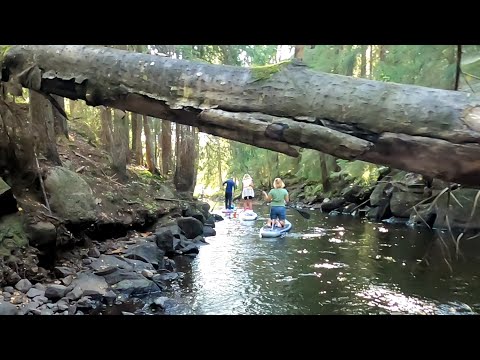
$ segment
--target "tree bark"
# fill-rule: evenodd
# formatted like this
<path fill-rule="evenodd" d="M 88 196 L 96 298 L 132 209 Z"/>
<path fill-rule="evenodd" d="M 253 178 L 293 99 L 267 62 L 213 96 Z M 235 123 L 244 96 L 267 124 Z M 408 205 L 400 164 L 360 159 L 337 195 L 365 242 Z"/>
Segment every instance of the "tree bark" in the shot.
<path fill-rule="evenodd" d="M 58 136 L 63 136 L 67 138 L 68 140 L 68 129 L 67 120 L 56 108 L 52 106 L 54 115 L 54 126 L 55 134 L 58 138 Z M 55 95 L 51 95 L 57 102 L 60 107 L 65 111 L 65 100 L 63 97 Z"/>
<path fill-rule="evenodd" d="M 111 109 L 103 107 L 100 112 L 101 122 L 101 140 L 105 150 L 112 156 L 113 143 L 114 143 L 113 137 L 113 133 L 112 114 Z"/>
<path fill-rule="evenodd" d="M 139 115 L 135 113 L 131 113 L 132 131 L 132 151 L 134 155 L 135 164 L 139 165 L 143 165 L 143 159 L 142 134 L 142 130 L 143 128 L 141 119 L 139 119 Z"/>
<path fill-rule="evenodd" d="M 194 154 L 195 150 L 192 134 L 189 130 L 189 127 L 180 125 L 180 130 L 177 135 L 177 162 L 174 179 L 175 187 L 177 191 L 193 194 L 195 183 L 195 171 L 194 167 L 195 163 L 195 158 Z"/>
<path fill-rule="evenodd" d="M 126 120 L 126 113 L 120 110 L 116 109 L 114 111 L 114 122 L 113 145 L 111 154 L 112 156 L 112 166 L 118 176 L 120 180 L 125 180 L 127 177 L 126 171 L 127 159 L 128 144 L 126 139 L 125 132 L 128 131 L 128 123 Z"/>
<path fill-rule="evenodd" d="M 25 87 L 74 99 L 84 99 L 91 106 L 105 105 L 196 127 L 203 132 L 297 156 L 296 146 L 315 149 L 345 159 L 356 159 L 389 166 L 471 186 L 480 185 L 480 98 L 467 93 L 359 79 L 314 71 L 297 62 L 275 67 L 279 71 L 267 76 L 256 69 L 199 63 L 105 48 L 70 45 L 20 45 L 11 47 L 4 60 L 2 75 L 4 81 L 14 76 Z"/>
<path fill-rule="evenodd" d="M 162 162 L 163 176 L 169 176 L 170 171 L 173 169 L 172 158 L 172 132 L 171 123 L 166 120 L 162 120 L 162 129 L 161 133 L 162 145 L 161 144 L 162 152 Z"/>
<path fill-rule="evenodd" d="M 146 141 L 146 158 L 147 166 L 150 172 L 153 174 L 159 175 L 159 172 L 155 166 L 154 155 L 154 147 L 150 125 L 150 122 L 147 115 L 146 117 L 144 114 L 143 118 L 143 122 L 144 130 Z"/>
<path fill-rule="evenodd" d="M 321 180 L 322 184 L 323 192 L 327 192 L 330 190 L 329 175 L 327 167 L 327 155 L 322 153 L 319 153 L 320 160 Z"/>
<path fill-rule="evenodd" d="M 294 48 L 294 58 L 297 59 L 302 60 L 303 62 L 304 54 L 305 45 L 295 45 Z"/>
<path fill-rule="evenodd" d="M 36 146 L 36 152 L 42 154 L 56 165 L 61 165 L 61 161 L 57 149 L 54 125 L 54 116 L 52 104 L 50 102 L 44 95 L 33 90 L 30 90 L 29 98 L 30 102 L 29 110 L 34 132 L 34 142 Z"/>

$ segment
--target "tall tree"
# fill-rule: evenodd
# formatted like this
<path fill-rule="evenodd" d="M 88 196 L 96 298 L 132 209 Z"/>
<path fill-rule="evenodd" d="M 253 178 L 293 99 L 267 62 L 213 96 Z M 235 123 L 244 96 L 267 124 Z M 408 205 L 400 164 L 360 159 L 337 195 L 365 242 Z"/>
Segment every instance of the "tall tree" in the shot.
<path fill-rule="evenodd" d="M 107 107 L 103 107 L 100 109 L 101 125 L 101 141 L 105 150 L 111 155 L 112 155 L 114 141 L 113 138 L 112 109 Z"/>
<path fill-rule="evenodd" d="M 68 138 L 68 129 L 67 120 L 60 112 L 57 108 L 53 106 L 54 120 L 54 126 L 55 134 L 58 138 L 58 136 L 63 136 L 67 138 Z M 65 111 L 65 99 L 62 97 L 57 95 L 53 95 L 51 96 L 55 99 L 62 110 Z"/>
<path fill-rule="evenodd" d="M 134 155 L 134 163 L 138 165 L 143 165 L 143 153 L 142 138 L 142 134 L 143 124 L 137 113 L 131 113 L 132 135 L 132 151 Z"/>
<path fill-rule="evenodd" d="M 159 170 L 155 167 L 154 150 L 154 141 L 152 135 L 149 117 L 144 115 L 143 118 L 143 123 L 146 142 L 146 160 L 147 166 L 149 170 L 152 174 L 159 174 Z"/>
<path fill-rule="evenodd" d="M 171 122 L 166 120 L 162 120 L 161 140 L 162 156 L 162 171 L 164 176 L 168 176 L 170 172 L 173 168 L 172 149 L 172 127 Z"/>
<path fill-rule="evenodd" d="M 61 165 L 61 161 L 57 149 L 55 132 L 54 127 L 54 116 L 52 104 L 43 94 L 39 93 L 34 90 L 30 90 L 29 98 L 30 102 L 29 107 L 31 119 L 34 131 L 34 139 L 36 147 L 36 151 L 44 154 L 47 159 L 57 165 Z"/>
<path fill-rule="evenodd" d="M 113 146 L 111 154 L 112 158 L 112 166 L 118 176 L 121 180 L 125 180 L 127 177 L 126 169 L 127 161 L 127 157 L 128 147 L 127 138 L 125 134 L 128 130 L 128 124 L 127 117 L 125 112 L 117 109 L 114 109 L 114 125 L 113 142 Z"/>

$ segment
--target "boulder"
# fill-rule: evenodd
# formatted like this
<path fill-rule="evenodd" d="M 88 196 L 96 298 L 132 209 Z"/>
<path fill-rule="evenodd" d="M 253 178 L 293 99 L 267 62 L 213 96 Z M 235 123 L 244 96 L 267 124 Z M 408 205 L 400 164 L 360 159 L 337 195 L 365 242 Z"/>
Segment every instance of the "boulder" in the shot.
<path fill-rule="evenodd" d="M 156 269 L 164 269 L 164 258 L 165 252 L 159 249 L 155 243 L 147 242 L 129 248 L 125 255 L 125 257 L 130 259 L 139 260 L 152 264 Z"/>
<path fill-rule="evenodd" d="M 103 277 L 90 273 L 80 273 L 76 279 L 72 282 L 71 286 L 75 287 L 79 287 L 83 292 L 83 296 L 90 296 L 95 298 L 99 298 L 103 297 L 106 293 L 108 288 L 108 284 Z"/>
<path fill-rule="evenodd" d="M 53 211 L 60 215 L 69 222 L 74 223 L 78 223 L 95 220 L 95 201 L 92 190 L 86 181 L 78 174 L 63 167 L 56 166 L 50 169 L 45 180 L 45 187 L 50 196 L 50 205 Z"/>
<path fill-rule="evenodd" d="M 32 287 L 32 286 L 31 282 L 27 279 L 21 279 L 15 286 L 15 288 L 19 291 L 23 293 L 27 293 Z"/>
<path fill-rule="evenodd" d="M 45 296 L 49 299 L 59 299 L 65 296 L 65 295 L 67 291 L 67 287 L 63 285 L 53 284 L 47 286 L 45 292 Z"/>
<path fill-rule="evenodd" d="M 202 222 L 192 217 L 182 217 L 184 218 L 179 218 L 177 219 L 177 223 L 178 225 L 185 234 L 185 235 L 188 239 L 192 239 L 199 235 L 203 234 L 203 226 Z"/>
<path fill-rule="evenodd" d="M 36 223 L 29 225 L 27 229 L 29 237 L 29 241 L 30 245 L 37 247 L 37 246 L 41 246 L 51 244 L 56 244 L 57 234 L 56 227 L 52 223 L 45 221 L 41 221 Z"/>
<path fill-rule="evenodd" d="M 0 316 L 3 315 L 16 315 L 18 312 L 18 310 L 16 306 L 8 302 L 4 301 L 0 301 Z"/>
<path fill-rule="evenodd" d="M 11 254 L 12 250 L 20 248 L 28 244 L 28 240 L 26 232 L 25 233 L 24 218 L 21 213 L 14 213 L 16 214 L 11 214 L 0 217 L 0 256 L 7 256 Z M 17 279 L 12 279 L 11 283 L 15 280 L 14 283 L 18 282 L 21 278 Z"/>
<path fill-rule="evenodd" d="M 324 199 L 324 200 L 321 205 L 322 210 L 325 212 L 329 212 L 333 210 L 335 210 L 342 206 L 345 202 L 345 199 L 340 197 L 334 197 L 336 198 L 328 199 Z"/>
<path fill-rule="evenodd" d="M 122 294 L 126 296 L 144 296 L 156 293 L 162 291 L 155 282 L 144 278 L 143 279 L 123 280 L 112 286 L 115 290 Z"/>
<path fill-rule="evenodd" d="M 203 231 L 203 235 L 204 237 L 215 236 L 217 231 L 209 226 L 204 226 Z M 197 238 L 196 236 L 195 238 Z"/>
<path fill-rule="evenodd" d="M 172 253 L 174 252 L 174 248 L 173 241 L 174 237 L 172 231 L 168 228 L 162 228 L 164 229 L 160 229 L 155 233 L 156 237 L 156 243 L 159 248 L 167 254 Z"/>

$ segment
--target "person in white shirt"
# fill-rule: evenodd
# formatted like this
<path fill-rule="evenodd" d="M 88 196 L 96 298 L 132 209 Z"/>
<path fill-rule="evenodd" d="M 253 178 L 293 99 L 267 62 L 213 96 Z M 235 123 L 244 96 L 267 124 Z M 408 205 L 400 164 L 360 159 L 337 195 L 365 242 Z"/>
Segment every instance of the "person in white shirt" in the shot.
<path fill-rule="evenodd" d="M 247 210 L 249 209 L 253 211 L 253 202 L 254 194 L 253 181 L 252 177 L 248 174 L 245 174 L 242 181 L 243 187 L 242 194 L 242 198 L 244 201 L 244 209 Z"/>

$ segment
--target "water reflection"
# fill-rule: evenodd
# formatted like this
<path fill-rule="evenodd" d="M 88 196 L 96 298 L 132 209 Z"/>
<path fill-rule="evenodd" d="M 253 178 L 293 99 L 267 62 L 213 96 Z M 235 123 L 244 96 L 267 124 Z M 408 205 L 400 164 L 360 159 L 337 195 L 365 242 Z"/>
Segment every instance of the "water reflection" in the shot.
<path fill-rule="evenodd" d="M 330 217 L 319 212 L 311 212 L 311 220 L 305 220 L 295 211 L 288 210 L 288 216 L 294 227 L 285 238 L 263 239 L 258 236 L 264 220 L 245 223 L 233 218 L 216 223 L 217 236 L 207 239 L 210 245 L 203 246 L 199 254 L 189 266 L 178 264 L 179 270 L 185 272 L 184 278 L 179 281 L 179 289 L 174 295 L 183 301 L 183 305 L 175 309 L 170 309 L 170 313 L 215 314 L 431 314 L 472 313 L 479 310 L 477 298 L 476 276 L 479 268 L 476 264 L 460 264 L 456 276 L 443 277 L 431 269 L 421 272 L 413 271 L 425 254 L 426 245 L 432 234 L 391 224 L 377 224 L 344 216 Z M 257 211 L 264 217 L 269 214 L 266 207 Z"/>

